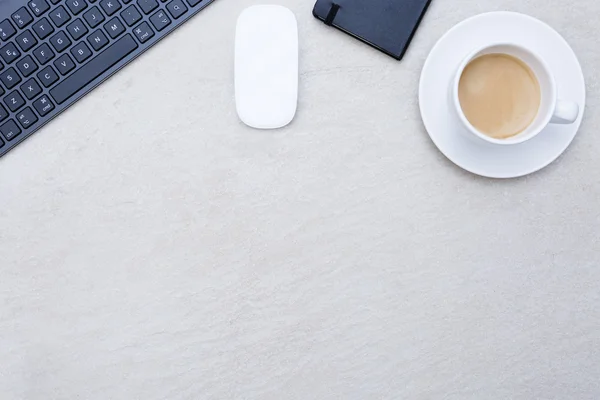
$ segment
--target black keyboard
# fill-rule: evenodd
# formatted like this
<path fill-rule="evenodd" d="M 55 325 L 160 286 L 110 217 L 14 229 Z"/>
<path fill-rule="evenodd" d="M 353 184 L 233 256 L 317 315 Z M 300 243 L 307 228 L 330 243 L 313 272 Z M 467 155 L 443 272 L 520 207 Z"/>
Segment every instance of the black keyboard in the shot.
<path fill-rule="evenodd" d="M 5 154 L 61 112 L 165 36 L 215 0 L 0 0 L 0 157 Z"/>

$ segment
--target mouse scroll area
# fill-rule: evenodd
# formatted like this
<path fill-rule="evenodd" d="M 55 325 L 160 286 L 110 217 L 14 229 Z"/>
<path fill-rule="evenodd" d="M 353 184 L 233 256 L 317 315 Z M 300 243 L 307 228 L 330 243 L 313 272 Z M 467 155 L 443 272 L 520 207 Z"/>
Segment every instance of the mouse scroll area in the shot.
<path fill-rule="evenodd" d="M 235 44 L 235 87 L 236 107 L 239 118 L 248 126 L 259 129 L 274 129 L 284 127 L 292 121 L 296 113 L 298 93 L 298 31 L 296 18 L 289 9 L 276 5 L 260 5 L 249 7 L 240 14 L 237 22 Z"/>

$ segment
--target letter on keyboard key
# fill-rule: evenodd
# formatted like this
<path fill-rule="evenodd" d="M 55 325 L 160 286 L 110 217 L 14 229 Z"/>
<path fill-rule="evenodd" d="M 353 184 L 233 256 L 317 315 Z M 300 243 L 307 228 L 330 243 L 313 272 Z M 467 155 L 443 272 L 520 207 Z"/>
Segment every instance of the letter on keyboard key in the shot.
<path fill-rule="evenodd" d="M 71 23 L 67 26 L 67 30 L 73 39 L 74 40 L 78 40 L 86 34 L 88 33 L 88 30 L 81 19 L 77 19 Z"/>
<path fill-rule="evenodd" d="M 68 54 L 64 54 L 56 60 L 54 61 L 54 65 L 63 76 L 67 74 L 73 69 L 75 68 L 75 64 L 69 56 Z"/>
<path fill-rule="evenodd" d="M 33 52 L 34 55 L 40 64 L 40 65 L 44 65 L 54 58 L 55 54 L 54 53 L 46 43 L 43 43 L 43 44 L 36 48 Z"/>
<path fill-rule="evenodd" d="M 57 85 L 49 92 L 56 103 L 61 104 L 69 98 L 74 95 L 99 76 L 124 58 L 138 47 L 137 44 L 130 34 L 126 34 L 78 70 Z"/>
<path fill-rule="evenodd" d="M 20 48 L 25 52 L 26 52 L 31 49 L 31 48 L 37 44 L 37 40 L 35 38 L 29 30 L 25 30 L 24 32 L 16 37 L 16 41 Z"/>
<path fill-rule="evenodd" d="M 31 78 L 22 85 L 20 87 L 21 90 L 29 100 L 33 99 L 37 95 L 42 92 L 42 90 L 40 86 L 35 79 L 36 78 Z"/>
<path fill-rule="evenodd" d="M 81 42 L 76 45 L 70 50 L 71 53 L 79 63 L 82 63 L 90 57 L 91 57 L 92 53 L 88 46 L 83 42 Z"/>
<path fill-rule="evenodd" d="M 73 15 L 77 15 L 87 7 L 85 0 L 67 0 L 66 2 L 67 6 Z"/>
<path fill-rule="evenodd" d="M 59 78 L 58 76 L 51 66 L 47 66 L 41 71 L 37 74 L 38 79 L 39 79 L 44 86 L 44 87 L 48 88 L 49 87 L 56 82 Z"/>
<path fill-rule="evenodd" d="M 121 8 L 121 4 L 120 4 L 119 0 L 102 0 L 100 3 L 101 8 L 103 9 L 105 13 L 109 16 L 113 15 L 115 12 Z"/>
<path fill-rule="evenodd" d="M 23 98 L 17 90 L 15 90 L 5 97 L 4 100 L 5 103 L 12 112 L 15 112 L 25 104 L 25 100 Z"/>
<path fill-rule="evenodd" d="M 84 18 L 91 28 L 94 28 L 99 24 L 105 20 L 104 16 L 96 6 L 94 6 L 83 15 Z"/>
<path fill-rule="evenodd" d="M 38 21 L 34 22 L 33 29 L 36 34 L 40 39 L 44 39 L 52 33 L 54 32 L 54 29 L 50 23 L 46 18 L 43 18 Z"/>
<path fill-rule="evenodd" d="M 106 36 L 101 29 L 99 29 L 87 37 L 87 39 L 90 44 L 94 49 L 94 50 L 98 51 L 108 44 L 108 40 Z"/>
<path fill-rule="evenodd" d="M 15 90 L 10 94 L 4 98 L 4 102 L 5 102 L 11 111 L 15 112 L 25 104 L 25 101 L 18 91 Z"/>
<path fill-rule="evenodd" d="M 38 67 L 34 60 L 30 57 L 32 56 L 27 55 L 16 63 L 16 65 L 18 69 L 24 77 L 28 77 L 30 75 L 38 69 Z"/>
<path fill-rule="evenodd" d="M 61 52 L 71 45 L 71 41 L 67 36 L 64 31 L 60 31 L 55 35 L 50 38 L 50 42 L 56 51 L 60 53 Z"/>
<path fill-rule="evenodd" d="M 114 18 L 104 25 L 104 28 L 113 39 L 114 39 L 119 36 L 119 35 L 125 31 L 125 27 L 123 25 L 120 21 L 118 17 L 114 17 Z"/>
<path fill-rule="evenodd" d="M 71 17 L 63 6 L 60 6 L 50 12 L 49 16 L 52 21 L 57 27 L 61 27 L 71 19 Z"/>
<path fill-rule="evenodd" d="M 21 54 L 19 50 L 17 48 L 14 43 L 11 42 L 6 45 L 0 49 L 0 56 L 2 57 L 6 64 L 9 64 L 19 57 Z"/>

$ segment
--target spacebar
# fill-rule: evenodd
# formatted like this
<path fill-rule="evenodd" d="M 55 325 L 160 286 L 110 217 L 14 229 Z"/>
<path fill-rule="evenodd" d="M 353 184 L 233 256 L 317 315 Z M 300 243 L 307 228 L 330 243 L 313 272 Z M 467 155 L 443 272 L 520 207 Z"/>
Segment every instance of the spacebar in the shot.
<path fill-rule="evenodd" d="M 126 34 L 90 61 L 49 91 L 50 94 L 59 105 L 75 94 L 96 78 L 125 57 L 138 47 L 138 46 L 130 34 Z"/>

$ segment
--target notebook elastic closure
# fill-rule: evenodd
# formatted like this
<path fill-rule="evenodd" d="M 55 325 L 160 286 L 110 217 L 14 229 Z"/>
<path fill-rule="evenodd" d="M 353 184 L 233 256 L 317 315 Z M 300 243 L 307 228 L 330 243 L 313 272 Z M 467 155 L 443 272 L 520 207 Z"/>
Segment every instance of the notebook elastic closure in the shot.
<path fill-rule="evenodd" d="M 332 5 L 324 21 L 325 25 L 331 26 L 340 8 L 340 4 L 332 3 Z"/>

